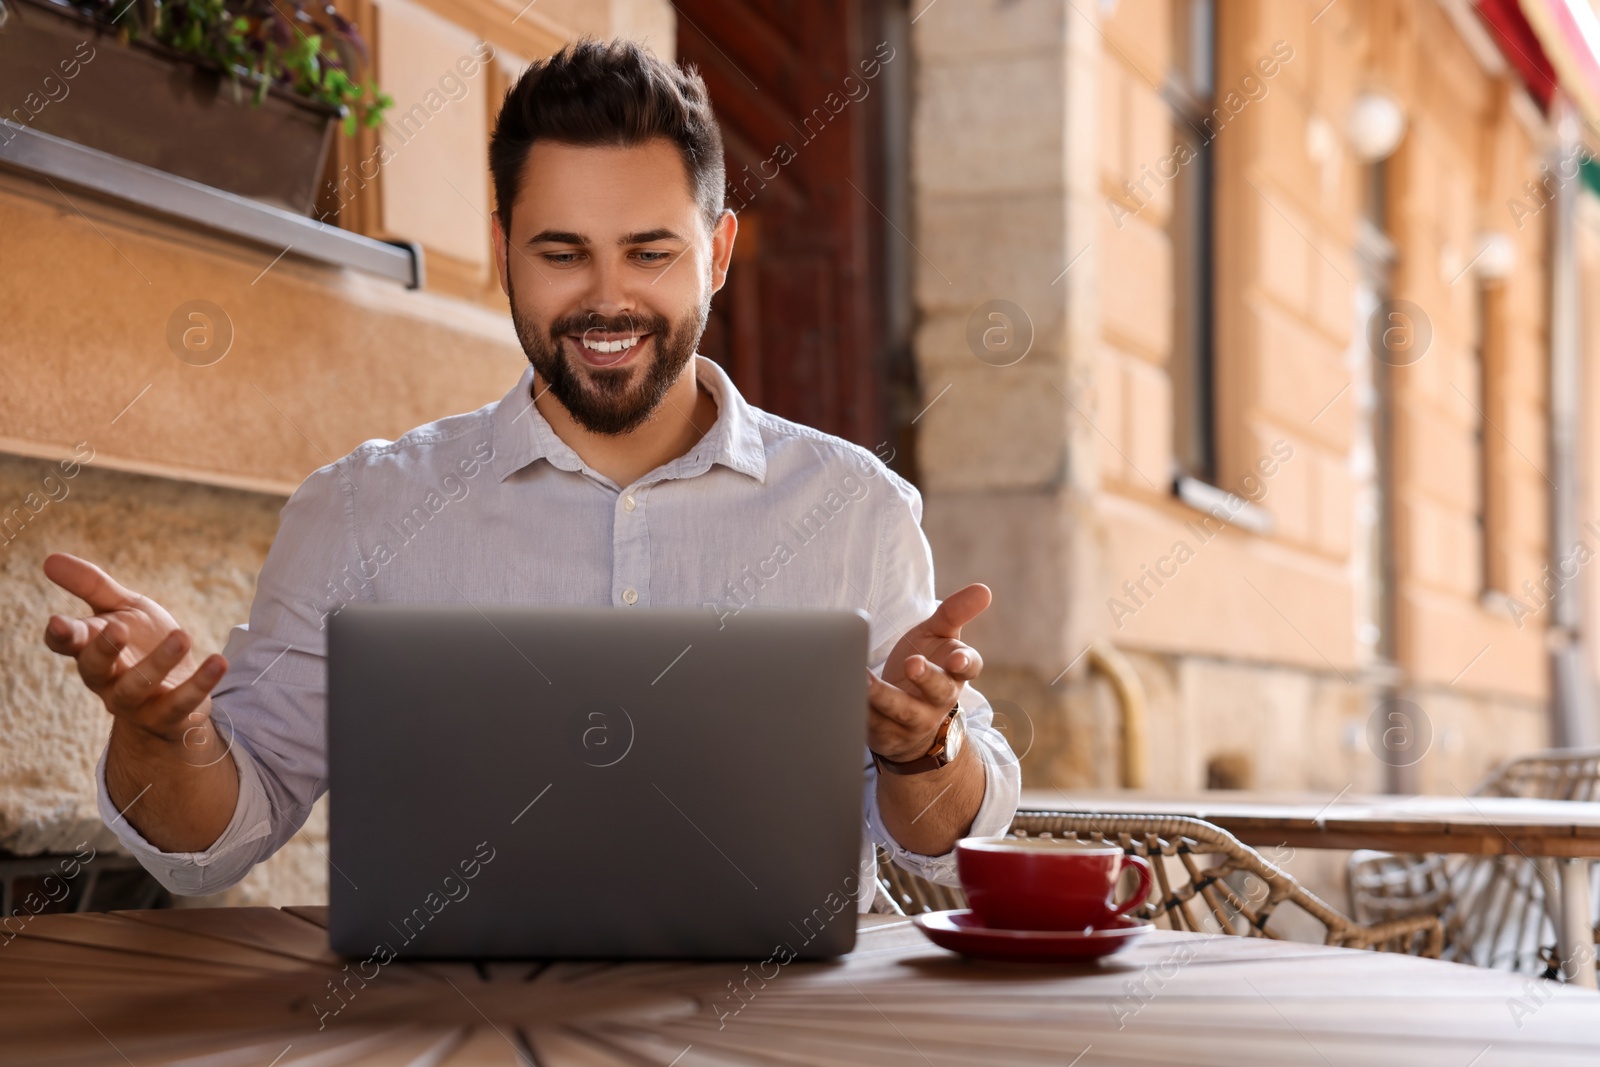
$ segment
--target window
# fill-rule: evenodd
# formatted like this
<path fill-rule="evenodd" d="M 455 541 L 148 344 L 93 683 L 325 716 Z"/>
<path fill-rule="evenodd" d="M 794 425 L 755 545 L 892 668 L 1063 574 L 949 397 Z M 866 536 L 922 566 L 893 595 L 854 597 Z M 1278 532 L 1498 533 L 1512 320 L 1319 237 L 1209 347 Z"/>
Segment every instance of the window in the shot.
<path fill-rule="evenodd" d="M 1478 538 L 1481 594 L 1492 596 L 1512 593 L 1498 536 L 1504 528 L 1503 502 L 1492 443 L 1485 432 L 1493 399 L 1493 388 L 1499 362 L 1496 343 L 1501 291 L 1497 284 L 1480 280 L 1475 292 L 1475 328 L 1471 353 L 1476 377 L 1475 418 L 1472 430 L 1473 452 L 1476 468 L 1476 496 L 1474 514 Z"/>
<path fill-rule="evenodd" d="M 1171 110 L 1175 137 L 1191 153 L 1174 182 L 1174 206 L 1170 224 L 1174 267 L 1174 326 L 1170 370 L 1174 402 L 1174 449 L 1179 475 L 1215 485 L 1217 474 L 1214 416 L 1213 319 L 1213 249 L 1215 157 L 1212 143 L 1217 132 L 1206 124 L 1213 107 L 1215 64 L 1215 0 L 1173 0 L 1173 68 L 1162 94 Z"/>
<path fill-rule="evenodd" d="M 1357 507 L 1365 533 L 1357 552 L 1358 566 L 1364 574 L 1358 641 L 1378 665 L 1395 662 L 1396 577 L 1394 551 L 1393 464 L 1393 365 L 1378 356 L 1383 347 L 1370 337 L 1375 315 L 1380 323 L 1389 321 L 1383 309 L 1392 296 L 1392 273 L 1397 253 L 1388 231 L 1389 197 L 1389 168 L 1384 160 L 1367 165 L 1364 176 L 1362 214 L 1357 227 L 1356 258 L 1361 270 L 1357 305 L 1361 312 L 1358 329 L 1368 331 L 1368 357 L 1357 385 L 1361 415 L 1356 448 L 1365 477 L 1360 492 L 1365 501 Z"/>

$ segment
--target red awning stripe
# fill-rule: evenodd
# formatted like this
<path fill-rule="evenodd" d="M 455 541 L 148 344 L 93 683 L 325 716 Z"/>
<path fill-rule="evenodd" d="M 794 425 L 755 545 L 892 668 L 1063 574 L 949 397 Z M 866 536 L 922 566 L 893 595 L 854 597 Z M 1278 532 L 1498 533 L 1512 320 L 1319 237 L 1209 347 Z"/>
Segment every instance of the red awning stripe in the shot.
<path fill-rule="evenodd" d="M 1476 7 L 1508 63 L 1516 70 L 1530 93 L 1542 107 L 1548 107 L 1557 83 L 1558 73 L 1546 53 L 1538 35 L 1525 17 L 1519 0 L 1477 0 Z"/>

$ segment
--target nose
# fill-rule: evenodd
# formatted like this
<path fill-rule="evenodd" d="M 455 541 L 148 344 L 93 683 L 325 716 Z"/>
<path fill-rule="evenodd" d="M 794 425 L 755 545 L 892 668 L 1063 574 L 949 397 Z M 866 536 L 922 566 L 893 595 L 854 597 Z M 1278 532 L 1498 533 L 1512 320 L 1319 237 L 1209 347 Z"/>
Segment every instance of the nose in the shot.
<path fill-rule="evenodd" d="M 637 307 L 637 302 L 628 290 L 624 268 L 618 263 L 598 261 L 591 275 L 591 282 L 583 304 L 584 309 L 590 316 L 608 320 L 632 317 Z"/>

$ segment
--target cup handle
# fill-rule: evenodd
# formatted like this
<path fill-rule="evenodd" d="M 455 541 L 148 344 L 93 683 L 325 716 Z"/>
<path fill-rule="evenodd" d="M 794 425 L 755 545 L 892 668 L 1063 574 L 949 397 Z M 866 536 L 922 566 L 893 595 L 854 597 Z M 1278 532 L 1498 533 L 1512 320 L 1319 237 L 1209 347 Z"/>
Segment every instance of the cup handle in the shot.
<path fill-rule="evenodd" d="M 1149 862 L 1141 856 L 1131 855 L 1124 855 L 1124 862 L 1138 873 L 1139 886 L 1123 904 L 1114 906 L 1112 913 L 1114 917 L 1120 917 L 1142 904 L 1148 897 L 1153 886 L 1153 873 Z"/>

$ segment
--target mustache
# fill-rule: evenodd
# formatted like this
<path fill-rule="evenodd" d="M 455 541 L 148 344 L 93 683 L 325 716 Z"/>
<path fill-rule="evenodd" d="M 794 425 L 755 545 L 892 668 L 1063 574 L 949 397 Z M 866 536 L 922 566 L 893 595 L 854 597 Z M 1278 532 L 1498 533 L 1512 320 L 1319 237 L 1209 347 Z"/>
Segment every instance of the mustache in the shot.
<path fill-rule="evenodd" d="M 551 324 L 550 333 L 554 339 L 570 335 L 582 336 L 587 332 L 644 334 L 651 333 L 666 335 L 670 330 L 670 323 L 663 315 L 636 315 L 604 316 L 597 313 L 581 313 L 560 317 Z"/>

